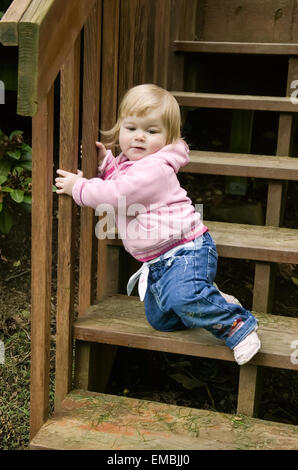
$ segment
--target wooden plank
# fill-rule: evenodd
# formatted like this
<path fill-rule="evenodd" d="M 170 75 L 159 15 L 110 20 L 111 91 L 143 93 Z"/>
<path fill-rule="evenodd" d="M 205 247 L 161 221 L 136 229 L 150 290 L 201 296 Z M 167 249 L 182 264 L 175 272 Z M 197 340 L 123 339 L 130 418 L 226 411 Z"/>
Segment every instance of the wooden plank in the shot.
<path fill-rule="evenodd" d="M 19 36 L 18 107 L 18 113 L 27 116 L 33 116 L 36 112 L 39 102 L 48 92 L 82 28 L 91 10 L 95 4 L 95 0 L 74 0 L 70 2 L 62 2 L 58 0 L 33 0 L 19 23 Z"/>
<path fill-rule="evenodd" d="M 131 0 L 128 2 L 124 0 L 121 0 L 120 11 L 119 51 L 118 86 L 118 102 L 120 102 L 126 91 L 134 85 L 134 42 L 135 38 L 134 33 L 134 16 L 132 12 L 134 12 L 136 8 L 136 4 L 137 0 Z"/>
<path fill-rule="evenodd" d="M 14 0 L 11 4 L 3 16 L 0 22 L 0 41 L 3 45 L 8 46 L 18 46 L 18 23 L 21 19 L 30 4 L 33 0 Z"/>
<path fill-rule="evenodd" d="M 102 56 L 101 104 L 100 111 L 100 126 L 102 130 L 107 130 L 112 128 L 117 120 L 118 100 L 118 89 L 119 71 L 118 67 L 119 55 L 120 13 L 120 0 L 104 0 L 103 5 Z M 98 240 L 98 247 L 97 270 L 97 300 L 101 299 L 109 292 L 118 293 L 113 289 L 117 289 L 118 281 L 118 272 L 114 272 L 119 266 L 118 254 L 116 250 L 108 246 L 106 240 Z M 111 261 L 110 256 L 112 252 L 113 256 L 114 265 Z M 112 291 L 110 282 L 113 278 L 113 284 Z M 112 152 L 116 153 L 115 147 Z"/>
<path fill-rule="evenodd" d="M 161 332 L 153 329 L 146 320 L 143 303 L 133 298 L 119 295 L 110 297 L 89 308 L 87 316 L 78 319 L 74 324 L 74 337 L 80 340 L 110 344 L 152 350 L 232 361 L 234 361 L 233 352 L 210 333 L 203 329 L 190 329 L 168 333 Z M 251 360 L 250 364 L 298 370 L 298 365 L 291 362 L 291 344 L 297 338 L 298 330 L 298 319 L 259 313 L 254 313 L 259 321 L 259 333 L 262 345 L 259 353 Z"/>
<path fill-rule="evenodd" d="M 298 234 L 297 230 L 267 226 L 257 226 L 219 222 L 204 221 L 215 241 L 220 256 L 244 259 L 248 259 L 272 262 L 285 263 L 298 263 Z"/>
<path fill-rule="evenodd" d="M 170 0 L 158 0 L 156 8 L 155 24 L 154 45 L 154 58 L 153 83 L 165 88 L 167 87 L 168 73 L 172 73 L 168 69 L 168 51 L 170 40 L 170 20 L 171 4 Z"/>
<path fill-rule="evenodd" d="M 272 307 L 276 274 L 276 264 L 270 263 L 256 263 L 253 296 L 253 309 L 266 312 L 271 311 Z M 261 372 L 259 367 L 250 366 L 244 370 L 240 377 L 239 383 L 238 406 L 238 412 L 249 413 L 252 415 L 257 412 L 258 402 L 258 396 L 260 393 Z M 285 199 L 287 182 L 275 181 L 271 181 L 268 186 L 267 208 L 266 215 L 266 225 L 274 226 L 278 226 L 282 223 L 285 204 Z M 293 138 L 292 132 L 293 124 L 293 115 L 289 113 L 280 113 L 279 120 L 277 146 L 276 155 L 291 155 L 291 142 Z M 291 57 L 289 61 L 286 95 L 290 97 L 292 83 L 297 73 L 298 62 L 296 58 Z"/>
<path fill-rule="evenodd" d="M 102 27 L 102 0 L 98 0 L 90 14 L 84 29 L 84 60 L 83 93 L 82 140 L 83 151 L 82 164 L 82 169 L 86 177 L 90 178 L 96 176 L 98 163 L 95 143 L 98 139 L 99 121 L 101 53 Z M 95 296 L 96 264 L 96 244 L 94 211 L 89 208 L 81 208 L 80 241 L 79 291 L 79 303 L 78 308 L 80 316 L 86 314 L 87 309 Z M 94 386 L 99 370 L 96 370 L 102 355 L 98 355 L 100 347 L 76 342 L 75 382 L 86 389 Z"/>
<path fill-rule="evenodd" d="M 154 40 L 153 32 L 151 28 L 154 23 L 155 15 L 156 2 L 149 2 L 145 0 L 139 0 L 136 2 L 132 3 L 134 9 L 129 12 L 134 24 L 133 30 L 129 33 L 134 35 L 133 48 L 133 60 L 134 64 L 133 71 L 133 83 L 136 84 L 146 83 L 147 82 L 145 78 L 148 66 L 152 71 L 152 60 L 154 52 L 154 48 L 152 39 Z M 152 55 L 147 55 L 148 45 Z M 152 82 L 152 78 L 148 81 Z"/>
<path fill-rule="evenodd" d="M 250 153 L 251 149 L 252 136 L 254 119 L 254 111 L 246 110 L 232 110 L 232 127 L 230 136 L 229 151 L 233 152 Z M 249 364 L 247 368 L 246 366 L 240 368 L 238 388 L 237 411 L 250 416 L 253 416 L 254 411 L 256 411 L 255 402 L 256 379 L 258 367 Z M 247 179 L 240 176 L 237 177 L 230 176 L 226 177 L 225 188 L 227 194 L 245 195 L 247 191 Z"/>
<path fill-rule="evenodd" d="M 297 112 L 297 106 L 292 102 L 290 97 L 255 96 L 251 95 L 241 95 L 221 94 L 199 93 L 190 92 L 172 91 L 171 93 L 173 94 L 181 106 L 210 108 L 225 109 L 240 109 L 264 111 L 295 112 Z"/>
<path fill-rule="evenodd" d="M 207 41 L 220 41 L 222 40 L 236 42 L 277 42 L 281 43 L 298 42 L 297 27 L 297 15 L 296 4 L 294 1 L 276 0 L 240 0 L 223 0 L 219 2 L 218 0 L 204 0 L 204 2 L 198 2 L 198 16 L 199 24 L 197 30 L 197 39 Z"/>
<path fill-rule="evenodd" d="M 272 306 L 276 270 L 276 266 L 271 263 L 267 265 L 256 265 L 254 287 L 253 308 L 257 310 L 270 311 Z M 268 187 L 268 192 L 266 214 L 266 225 L 278 226 L 282 223 L 285 204 L 287 185 L 285 182 L 271 181 Z M 277 160 L 279 155 L 290 155 L 293 138 L 293 115 L 288 113 L 281 113 L 279 119 L 277 149 Z M 298 69 L 298 60 L 293 57 L 289 59 L 287 86 L 286 93 L 288 97 L 292 91 L 291 84 L 297 75 Z M 292 161 L 296 160 L 292 157 Z M 288 175 L 287 179 L 290 179 Z"/>
<path fill-rule="evenodd" d="M 120 0 L 103 0 L 103 15 L 102 38 L 102 71 L 101 94 L 100 124 L 102 130 L 107 130 L 113 127 L 117 118 L 118 103 L 117 98 L 118 78 L 119 70 L 118 68 L 119 54 Z"/>
<path fill-rule="evenodd" d="M 216 152 L 192 150 L 190 153 L 190 162 L 184 167 L 180 169 L 180 172 L 189 173 L 197 173 L 219 175 L 225 175 L 249 177 L 283 180 L 289 180 L 298 181 L 298 158 L 278 156 L 258 155 L 221 152 Z"/>
<path fill-rule="evenodd" d="M 76 341 L 75 366 L 75 371 L 74 382 L 75 388 L 100 392 L 104 392 L 106 386 L 109 380 L 110 374 L 118 347 L 113 345 L 86 342 L 82 341 Z"/>
<path fill-rule="evenodd" d="M 258 54 L 265 55 L 298 55 L 298 44 L 288 43 L 267 43 L 245 42 L 208 41 L 195 41 L 175 40 L 173 43 L 173 49 L 175 52 L 198 53 L 213 53 L 236 54 L 247 54 L 254 55 Z"/>
<path fill-rule="evenodd" d="M 298 263 L 298 235 L 297 230 L 277 227 L 265 226 L 256 226 L 244 224 L 208 221 L 204 221 L 216 243 L 219 256 L 241 259 L 249 259 L 259 261 L 264 261 L 274 263 Z M 122 246 L 122 241 L 118 239 L 107 238 L 107 244 L 115 246 Z"/>
<path fill-rule="evenodd" d="M 238 396 L 237 409 L 237 413 L 252 417 L 257 416 L 261 393 L 262 372 L 262 368 L 249 363 L 240 367 L 239 382 Z"/>
<path fill-rule="evenodd" d="M 172 405 L 150 401 L 110 395 L 97 394 L 74 389 L 63 402 L 63 410 L 50 419 L 30 444 L 30 449 L 91 450 L 166 450 L 175 449 L 179 451 L 192 449 L 201 450 L 219 450 L 294 449 L 298 448 L 297 442 L 298 432 L 296 426 L 210 411 Z M 185 452 L 174 456 L 176 464 L 183 465 Z M 110 453 L 113 460 L 117 455 Z"/>
<path fill-rule="evenodd" d="M 274 287 L 275 282 L 276 268 L 275 264 L 271 263 L 265 263 L 257 262 L 255 266 L 254 286 L 253 293 L 253 309 L 259 311 L 266 312 L 270 312 L 272 308 L 273 301 Z"/>
<path fill-rule="evenodd" d="M 172 48 L 170 46 L 168 49 L 168 63 L 167 84 L 166 89 L 170 90 L 173 89 L 183 90 L 184 78 L 184 54 L 175 54 Z M 185 5 L 185 0 L 171 0 L 170 21 L 170 40 L 169 38 L 170 44 L 174 41 L 173 40 L 181 37 L 185 37 L 182 30 L 183 24 L 183 20 L 185 20 L 184 12 L 187 7 L 187 2 Z"/>
<path fill-rule="evenodd" d="M 91 178 L 97 175 L 97 152 L 95 143 L 98 138 L 99 120 L 100 80 L 101 22 L 102 4 L 98 1 L 89 17 L 84 30 L 84 65 L 83 88 L 82 139 L 83 154 L 82 163 L 82 170 L 85 177 Z M 91 302 L 92 286 L 94 280 L 95 266 L 94 252 L 95 244 L 94 215 L 94 211 L 89 208 L 81 208 L 80 250 L 79 293 L 79 314 L 83 315 Z"/>
<path fill-rule="evenodd" d="M 56 370 L 55 393 L 55 409 L 59 408 L 62 401 L 70 390 L 72 382 L 72 356 L 73 352 L 72 337 L 72 325 L 74 310 L 74 282 L 75 226 L 75 206 L 73 200 L 67 196 L 61 195 L 59 199 L 58 214 L 59 212 L 58 236 L 57 295 L 56 326 Z M 59 167 L 71 172 L 76 172 L 78 165 L 79 106 L 80 84 L 80 36 L 74 46 L 61 70 L 60 77 L 60 150 Z"/>
<path fill-rule="evenodd" d="M 31 393 L 30 434 L 32 439 L 48 416 L 49 404 L 49 378 L 50 356 L 50 347 L 51 289 L 52 247 L 52 187 L 53 165 L 53 137 L 54 91 L 52 87 L 51 93 L 40 103 L 39 111 L 32 120 L 32 252 L 31 309 Z"/>

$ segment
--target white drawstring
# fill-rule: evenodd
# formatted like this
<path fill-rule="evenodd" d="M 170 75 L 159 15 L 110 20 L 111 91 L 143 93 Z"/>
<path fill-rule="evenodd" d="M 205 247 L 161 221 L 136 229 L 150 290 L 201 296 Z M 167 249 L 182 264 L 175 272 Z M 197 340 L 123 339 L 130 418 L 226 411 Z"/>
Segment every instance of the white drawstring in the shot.
<path fill-rule="evenodd" d="M 153 264 L 159 261 L 161 257 L 158 257 L 144 263 L 143 264 L 140 269 L 131 276 L 128 282 L 127 287 L 127 295 L 129 296 L 138 280 L 139 280 L 138 287 L 138 291 L 141 302 L 144 300 L 147 288 L 149 271 L 149 265 Z M 163 255 L 163 260 L 172 257 L 180 249 L 194 246 L 194 242 L 192 241 L 187 243 L 180 245 L 170 250 Z M 170 264 L 172 261 L 170 259 Z"/>

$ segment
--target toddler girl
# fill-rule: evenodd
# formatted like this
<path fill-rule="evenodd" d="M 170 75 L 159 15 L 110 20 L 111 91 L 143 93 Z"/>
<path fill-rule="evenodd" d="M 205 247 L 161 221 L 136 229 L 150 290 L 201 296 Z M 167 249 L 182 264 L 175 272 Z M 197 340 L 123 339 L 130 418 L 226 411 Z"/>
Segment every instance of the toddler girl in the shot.
<path fill-rule="evenodd" d="M 229 303 L 214 284 L 217 267 L 217 254 L 215 244 L 207 228 L 177 179 L 177 171 L 189 161 L 188 148 L 180 135 L 181 120 L 179 105 L 173 96 L 165 90 L 152 84 L 145 84 L 134 87 L 127 92 L 120 105 L 117 123 L 111 130 L 103 133 L 110 147 L 119 143 L 121 154 L 116 158 L 101 142 L 96 142 L 100 162 L 98 177 L 87 180 L 80 171 L 76 174 L 59 169 L 56 180 L 57 194 L 69 194 L 79 206 L 109 209 L 116 217 L 119 234 L 127 251 L 144 265 L 128 282 L 128 295 L 132 290 L 134 285 L 139 279 L 139 295 L 144 302 L 147 319 L 153 328 L 163 331 L 172 331 L 185 328 L 205 328 L 233 350 L 235 359 L 239 365 L 247 363 L 260 349 L 260 341 L 256 332 L 257 324 L 255 317 L 238 303 Z"/>

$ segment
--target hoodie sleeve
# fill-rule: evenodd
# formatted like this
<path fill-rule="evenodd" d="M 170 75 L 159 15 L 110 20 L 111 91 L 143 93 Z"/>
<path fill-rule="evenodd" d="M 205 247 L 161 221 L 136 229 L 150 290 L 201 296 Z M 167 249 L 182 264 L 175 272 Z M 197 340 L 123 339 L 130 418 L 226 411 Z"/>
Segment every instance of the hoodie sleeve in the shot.
<path fill-rule="evenodd" d="M 72 194 L 75 201 L 78 205 L 90 207 L 95 209 L 100 204 L 108 204 L 117 210 L 119 200 L 124 203 L 127 207 L 133 204 L 139 204 L 144 206 L 144 212 L 149 204 L 159 204 L 161 200 L 164 200 L 167 192 L 167 182 L 166 173 L 163 162 L 159 162 L 154 158 L 148 158 L 135 163 L 124 175 L 120 175 L 116 178 L 103 180 L 99 178 L 85 179 L 87 178 L 79 178 L 73 188 Z"/>

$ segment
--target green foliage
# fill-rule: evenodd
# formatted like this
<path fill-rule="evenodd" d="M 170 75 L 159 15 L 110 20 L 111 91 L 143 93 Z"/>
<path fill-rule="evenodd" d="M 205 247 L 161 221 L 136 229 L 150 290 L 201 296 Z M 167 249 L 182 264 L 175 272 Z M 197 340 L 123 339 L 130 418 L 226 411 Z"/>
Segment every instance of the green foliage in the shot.
<path fill-rule="evenodd" d="M 0 233 L 8 234 L 13 224 L 13 219 L 12 214 L 15 204 L 22 204 L 26 210 L 31 211 L 31 205 L 32 201 L 31 190 L 32 181 L 31 177 L 32 167 L 32 148 L 24 142 L 23 135 L 23 131 L 15 130 L 8 136 L 0 129 Z"/>

